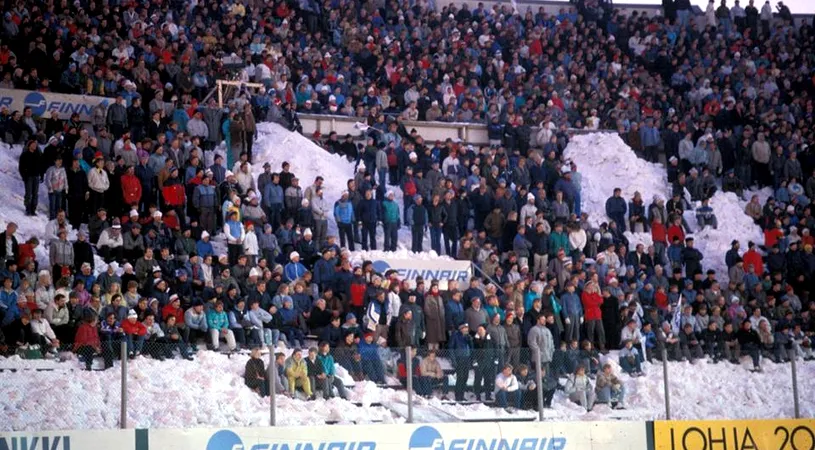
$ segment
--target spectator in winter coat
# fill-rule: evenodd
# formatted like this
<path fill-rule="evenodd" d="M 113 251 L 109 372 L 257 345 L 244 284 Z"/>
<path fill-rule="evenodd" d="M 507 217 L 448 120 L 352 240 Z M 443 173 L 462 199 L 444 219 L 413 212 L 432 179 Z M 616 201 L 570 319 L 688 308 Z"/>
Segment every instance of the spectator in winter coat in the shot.
<path fill-rule="evenodd" d="M 209 333 L 211 348 L 217 350 L 219 346 L 219 340 L 222 338 L 226 340 L 229 351 L 234 351 L 236 348 L 236 342 L 234 333 L 229 327 L 229 322 L 228 317 L 224 309 L 224 303 L 220 301 L 216 301 L 215 308 L 209 310 L 206 314 L 207 329 Z"/>
<path fill-rule="evenodd" d="M 527 344 L 533 355 L 533 358 L 537 354 L 540 358 L 540 362 L 542 369 L 548 371 L 548 367 L 552 360 L 554 352 L 554 343 L 551 331 L 546 327 L 547 319 L 546 315 L 542 314 L 538 317 L 537 323 L 529 332 L 527 336 Z"/>
<path fill-rule="evenodd" d="M 625 201 L 622 197 L 620 188 L 615 188 L 613 192 L 613 196 L 606 201 L 606 214 L 616 223 L 618 228 L 622 231 L 626 231 L 625 215 L 627 211 L 627 207 Z"/>

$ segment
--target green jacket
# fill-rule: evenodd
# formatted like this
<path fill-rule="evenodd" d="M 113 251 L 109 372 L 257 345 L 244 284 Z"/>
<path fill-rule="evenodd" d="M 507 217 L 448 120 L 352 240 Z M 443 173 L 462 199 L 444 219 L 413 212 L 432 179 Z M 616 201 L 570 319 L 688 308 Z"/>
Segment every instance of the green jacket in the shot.
<path fill-rule="evenodd" d="M 382 203 L 383 211 L 383 215 L 382 215 L 384 223 L 400 223 L 399 212 L 399 208 L 395 201 L 390 200 L 386 200 Z"/>

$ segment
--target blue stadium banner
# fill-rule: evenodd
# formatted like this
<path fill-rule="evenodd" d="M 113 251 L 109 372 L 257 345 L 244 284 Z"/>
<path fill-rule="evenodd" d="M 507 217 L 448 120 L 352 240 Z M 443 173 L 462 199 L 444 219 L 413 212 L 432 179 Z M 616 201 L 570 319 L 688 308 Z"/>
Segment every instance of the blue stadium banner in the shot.
<path fill-rule="evenodd" d="M 586 422 L 566 423 L 554 422 L 532 423 L 489 422 L 422 425 L 382 425 L 236 428 L 227 429 L 149 430 L 149 449 L 164 450 L 572 450 L 643 450 L 647 448 L 646 427 L 644 422 Z"/>
<path fill-rule="evenodd" d="M 50 117 L 50 111 L 58 111 L 60 119 L 69 119 L 73 113 L 78 113 L 82 122 L 90 121 L 93 108 L 101 103 L 106 106 L 114 101 L 114 99 L 104 97 L 80 95 L 59 94 L 46 92 L 11 89 L 0 89 L 0 108 L 6 107 L 11 112 L 16 110 L 22 112 L 25 107 L 31 107 L 34 117 Z"/>

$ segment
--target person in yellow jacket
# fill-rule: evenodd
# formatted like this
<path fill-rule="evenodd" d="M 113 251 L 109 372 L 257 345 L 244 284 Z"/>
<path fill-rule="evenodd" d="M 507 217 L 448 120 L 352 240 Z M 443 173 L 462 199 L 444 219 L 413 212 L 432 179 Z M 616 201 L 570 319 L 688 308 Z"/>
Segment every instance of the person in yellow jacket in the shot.
<path fill-rule="evenodd" d="M 308 374 L 307 364 L 301 353 L 301 349 L 295 348 L 291 356 L 286 362 L 285 371 L 288 382 L 290 393 L 294 396 L 297 387 L 301 387 L 304 393 L 312 400 L 313 395 Z"/>

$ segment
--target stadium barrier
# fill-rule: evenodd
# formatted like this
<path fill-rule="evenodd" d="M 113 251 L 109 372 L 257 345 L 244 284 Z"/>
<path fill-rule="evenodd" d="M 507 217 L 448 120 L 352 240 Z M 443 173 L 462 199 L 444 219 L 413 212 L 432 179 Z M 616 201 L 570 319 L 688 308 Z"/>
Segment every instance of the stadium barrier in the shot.
<path fill-rule="evenodd" d="M 815 419 L 791 420 L 730 420 L 630 422 L 551 422 L 519 423 L 489 422 L 474 424 L 463 423 L 380 425 L 294 426 L 245 428 L 218 428 L 43 431 L 0 433 L 0 450 L 148 450 L 569 450 L 573 449 L 634 450 L 811 450 L 815 445 Z"/>

